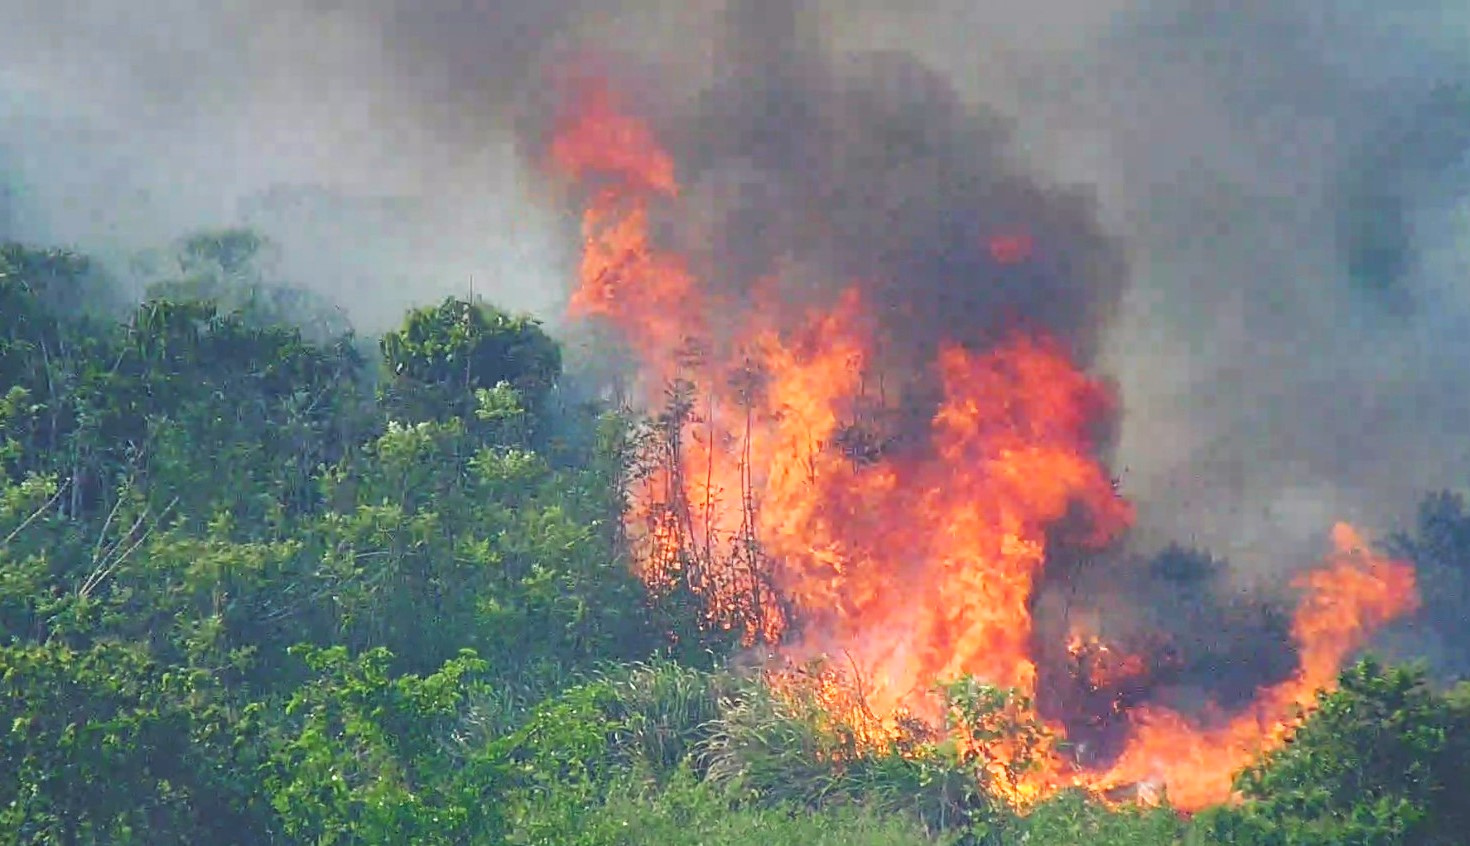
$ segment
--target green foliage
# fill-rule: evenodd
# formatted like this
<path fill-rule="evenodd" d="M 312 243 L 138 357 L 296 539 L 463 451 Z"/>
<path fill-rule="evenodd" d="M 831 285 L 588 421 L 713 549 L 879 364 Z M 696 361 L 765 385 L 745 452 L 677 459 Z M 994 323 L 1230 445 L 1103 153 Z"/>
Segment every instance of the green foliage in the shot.
<path fill-rule="evenodd" d="M 1412 561 L 1416 568 L 1423 605 L 1417 620 L 1417 635 L 1433 643 L 1443 669 L 1460 678 L 1470 678 L 1470 639 L 1463 636 L 1465 607 L 1470 606 L 1470 510 L 1463 495 L 1445 491 L 1427 496 L 1420 504 L 1413 531 L 1396 535 L 1390 543 L 1393 553 Z"/>
<path fill-rule="evenodd" d="M 559 662 L 586 665 L 605 658 L 637 658 L 657 647 L 657 636 L 638 613 L 642 592 L 598 522 L 607 518 L 599 499 L 583 497 L 587 486 L 578 470 L 554 470 L 534 451 L 481 445 L 458 420 L 407 425 L 394 423 L 353 462 L 334 469 L 328 476 L 328 495 L 335 507 L 320 521 L 323 588 L 331 594 L 340 638 L 360 648 L 385 645 L 409 661 L 437 663 L 464 645 L 478 650 L 501 672 L 518 671 L 536 663 Z"/>
<path fill-rule="evenodd" d="M 1242 776 L 1243 803 L 1186 820 L 1167 810 L 1116 809 L 1071 792 L 1017 814 L 1002 801 L 1052 741 L 1021 698 L 963 679 L 942 689 L 946 726 L 905 725 L 891 744 L 868 742 L 801 685 L 772 688 L 721 665 L 730 645 L 701 629 L 699 604 L 678 592 L 652 600 L 630 571 L 622 525 L 642 427 L 602 406 L 565 402 L 559 348 L 534 321 L 456 299 L 414 312 L 380 343 L 389 377 L 377 386 L 357 343 L 331 310 L 272 278 L 269 245 L 248 231 L 221 230 L 181 240 L 140 305 L 97 307 L 105 278 L 88 259 L 68 252 L 0 246 L 0 843 L 123 844 L 875 844 L 1435 844 L 1463 842 L 1470 736 L 1470 687 L 1442 694 L 1416 669 L 1354 668 L 1290 744 Z M 1445 622 L 1459 615 L 1470 537 L 1464 502 L 1448 495 L 1427 501 L 1415 532 L 1398 540 L 1427 576 L 1427 617 Z M 1203 590 L 1220 566 L 1205 554 L 1173 549 L 1154 563 L 1181 595 Z M 1009 747 L 1004 759 L 985 753 L 997 741 Z"/>
<path fill-rule="evenodd" d="M 933 838 L 907 817 L 849 807 L 814 812 L 800 807 L 756 807 L 733 805 L 730 798 L 683 769 L 665 786 L 655 788 L 635 780 L 614 785 L 605 800 L 591 807 L 573 802 L 548 801 L 537 808 L 538 823 L 534 830 L 520 831 L 506 842 L 528 846 L 733 846 L 939 846 L 954 842 L 953 837 Z"/>
<path fill-rule="evenodd" d="M 1035 771 L 1049 751 L 1053 741 L 1049 732 L 1036 717 L 1032 701 L 1014 691 L 1004 690 L 981 684 L 972 678 L 964 678 L 942 687 L 947 706 L 946 737 L 936 750 L 946 758 L 962 761 L 952 749 L 957 742 L 977 757 L 972 764 L 981 787 L 1008 795 L 1017 793 L 1028 774 Z M 991 756 L 988 751 L 1002 743 L 1006 751 L 1004 760 Z"/>
<path fill-rule="evenodd" d="M 616 744 L 638 770 L 654 773 L 669 773 L 690 760 L 697 749 L 708 737 L 712 726 L 719 716 L 722 690 L 729 683 L 724 678 L 665 661 L 632 665 L 604 675 L 600 681 L 610 694 L 613 715 L 617 721 Z"/>
<path fill-rule="evenodd" d="M 390 653 L 378 649 L 352 659 L 341 646 L 323 650 L 294 648 L 318 676 L 291 695 L 285 709 L 289 726 L 274 743 L 264 788 L 286 834 L 300 841 L 321 844 L 458 844 L 495 835 L 500 824 L 495 792 L 500 780 L 500 762 L 482 753 L 456 762 L 444 754 L 444 745 L 484 664 L 468 650 L 429 676 L 389 676 Z"/>
<path fill-rule="evenodd" d="M 9 777 L 0 780 L 0 834 L 11 842 L 132 843 L 250 842 L 245 833 L 261 824 L 261 809 L 251 796 L 253 715 L 222 703 L 209 673 L 158 664 L 140 645 L 98 644 L 83 651 L 50 642 L 0 648 L 0 755 Z"/>
<path fill-rule="evenodd" d="M 174 274 L 156 279 L 146 287 L 147 300 L 210 303 L 223 313 L 235 314 L 251 327 L 294 327 L 318 342 L 350 334 L 350 326 L 340 310 L 309 291 L 270 279 L 274 245 L 255 231 L 237 228 L 196 232 L 179 240 L 161 267 L 151 268 L 155 275 L 168 272 Z"/>
<path fill-rule="evenodd" d="M 1029 810 L 1023 818 L 997 828 L 995 841 L 999 843 L 1025 842 L 1058 846 L 1171 846 L 1180 843 L 1189 826 L 1169 809 L 1110 808 L 1078 791 L 1068 791 Z"/>
<path fill-rule="evenodd" d="M 1470 709 L 1431 690 L 1422 671 L 1414 668 L 1387 669 L 1368 659 L 1342 673 L 1340 690 L 1321 698 L 1320 706 L 1287 747 L 1270 754 L 1242 775 L 1238 788 L 1252 801 L 1240 811 L 1217 813 L 1205 821 L 1212 832 L 1238 842 L 1314 846 L 1321 844 L 1353 844 L 1361 846 L 1407 843 L 1430 845 L 1462 842 L 1470 817 L 1463 798 L 1470 787 Z"/>
<path fill-rule="evenodd" d="M 396 380 L 389 394 L 394 406 L 409 419 L 443 419 L 444 415 L 472 416 L 478 391 L 495 389 L 502 382 L 512 387 L 530 412 L 539 413 L 561 373 L 561 352 L 557 344 L 541 330 L 539 322 L 527 316 L 515 317 L 486 305 L 450 298 L 434 308 L 422 308 L 410 312 L 400 330 L 386 334 L 380 344 L 387 368 Z"/>
<path fill-rule="evenodd" d="M 1044 738 L 1037 724 L 1018 717 L 1020 701 L 1011 694 L 978 685 L 967 678 L 943 690 L 949 704 L 950 730 L 935 734 L 916 721 L 892 742 L 880 746 L 860 739 L 852 728 L 831 716 L 823 699 L 798 684 L 784 688 L 778 695 L 759 683 L 748 683 L 724 702 L 698 757 L 711 782 L 759 804 L 793 805 L 814 809 L 848 806 L 912 815 L 933 832 L 960 830 L 990 831 L 1007 815 L 991 780 L 998 778 L 992 761 L 972 756 L 965 740 L 979 740 L 1013 730 L 1020 739 L 1015 760 L 1001 769 L 1001 778 L 1019 774 L 1035 762 L 1026 751 L 1036 749 Z"/>

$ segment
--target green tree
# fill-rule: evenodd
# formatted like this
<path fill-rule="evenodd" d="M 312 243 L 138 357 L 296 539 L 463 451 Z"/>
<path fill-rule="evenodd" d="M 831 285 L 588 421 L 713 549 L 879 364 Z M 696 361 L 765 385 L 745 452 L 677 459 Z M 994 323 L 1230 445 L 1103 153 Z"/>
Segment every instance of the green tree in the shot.
<path fill-rule="evenodd" d="M 286 708 L 289 728 L 273 743 L 265 789 L 286 833 L 299 842 L 322 844 L 440 844 L 495 843 L 500 833 L 502 762 L 487 751 L 457 759 L 447 752 L 453 727 L 485 664 L 466 651 L 429 676 L 389 675 L 390 653 L 375 649 L 353 659 L 341 646 L 322 650 L 303 647 L 293 651 L 304 659 L 318 676 L 293 694 Z"/>
<path fill-rule="evenodd" d="M 393 405 L 411 420 L 442 419 L 447 415 L 469 419 L 477 408 L 476 391 L 492 389 L 502 382 L 512 386 L 531 415 L 540 414 L 561 373 L 561 351 L 555 343 L 530 316 L 513 316 L 489 306 L 451 298 L 432 308 L 411 310 L 400 329 L 386 334 L 380 348 L 393 382 L 389 390 Z"/>
<path fill-rule="evenodd" d="M 81 650 L 53 642 L 0 647 L 0 757 L 7 773 L 0 781 L 0 834 L 7 842 L 76 844 L 249 843 L 267 834 L 264 806 L 254 800 L 252 748 L 248 740 L 254 725 L 251 715 L 223 704 L 208 673 L 157 663 L 140 644 L 102 643 Z"/>
<path fill-rule="evenodd" d="M 464 422 L 452 418 L 446 422 L 394 423 L 356 458 L 335 468 L 328 477 L 327 497 L 335 504 L 314 530 L 321 533 L 323 593 L 330 594 L 341 625 L 337 637 L 359 649 L 387 646 L 404 660 L 437 664 L 463 645 L 474 648 L 500 672 L 519 672 L 537 666 L 588 666 L 597 660 L 646 657 L 662 641 L 644 613 L 643 590 L 624 563 L 607 524 L 619 518 L 607 505 L 596 470 L 554 469 L 538 453 L 522 448 L 487 445 L 468 433 Z M 481 391 L 481 408 L 488 417 L 513 413 L 501 393 Z"/>
<path fill-rule="evenodd" d="M 340 309 L 306 289 L 278 281 L 276 267 L 278 256 L 274 243 L 251 229 L 231 228 L 195 232 L 179 240 L 165 259 L 146 271 L 158 277 L 146 287 L 146 299 L 210 302 L 223 313 L 235 314 L 251 326 L 279 326 L 296 328 L 315 341 L 324 342 L 351 333 L 351 324 Z"/>
<path fill-rule="evenodd" d="M 1462 494 L 1446 491 L 1429 494 L 1420 502 L 1413 531 L 1396 534 L 1390 541 L 1391 552 L 1414 562 L 1421 590 L 1422 607 L 1416 621 L 1419 637 L 1435 642 L 1436 669 L 1461 678 L 1470 677 L 1470 639 L 1465 636 L 1465 608 L 1470 605 L 1470 511 Z"/>
<path fill-rule="evenodd" d="M 1340 690 L 1320 698 L 1319 706 L 1286 747 L 1268 754 L 1241 776 L 1238 787 L 1249 800 L 1241 809 L 1215 812 L 1202 820 L 1205 829 L 1222 842 L 1292 846 L 1390 846 L 1397 844 L 1429 845 L 1463 843 L 1470 816 L 1463 799 L 1470 784 L 1470 712 L 1462 701 L 1434 692 L 1420 668 L 1388 668 L 1367 659 L 1342 673 Z"/>

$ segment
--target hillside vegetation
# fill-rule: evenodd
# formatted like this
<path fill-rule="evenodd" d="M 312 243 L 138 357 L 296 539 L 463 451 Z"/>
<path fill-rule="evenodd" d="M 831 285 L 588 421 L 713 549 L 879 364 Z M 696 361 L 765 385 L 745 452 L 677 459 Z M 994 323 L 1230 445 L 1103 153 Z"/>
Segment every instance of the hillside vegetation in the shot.
<path fill-rule="evenodd" d="M 698 602 L 677 593 L 652 599 L 633 575 L 623 547 L 624 484 L 635 463 L 640 421 L 566 390 L 560 347 L 533 320 L 457 299 L 408 313 L 400 329 L 373 340 L 353 336 L 328 304 L 258 279 L 250 262 L 260 242 L 245 232 L 193 236 L 140 305 L 111 301 L 111 284 L 84 256 L 14 245 L 0 249 L 0 844 L 553 844 L 562 845 L 1088 844 L 1457 844 L 1470 827 L 1470 690 L 1432 685 L 1424 667 L 1358 662 L 1286 747 L 1239 776 L 1240 803 L 1186 818 L 1164 807 L 1141 809 L 1071 792 L 1018 812 L 996 798 L 992 775 L 936 739 L 879 748 L 857 743 L 817 707 L 773 694 L 743 666 L 731 637 L 701 629 Z M 1470 562 L 1470 511 L 1455 495 L 1428 496 L 1416 531 L 1394 542 L 1424 573 L 1428 622 L 1462 614 Z M 1006 693 L 953 679 L 949 707 L 958 730 L 1026 732 L 1035 728 L 1006 722 Z"/>

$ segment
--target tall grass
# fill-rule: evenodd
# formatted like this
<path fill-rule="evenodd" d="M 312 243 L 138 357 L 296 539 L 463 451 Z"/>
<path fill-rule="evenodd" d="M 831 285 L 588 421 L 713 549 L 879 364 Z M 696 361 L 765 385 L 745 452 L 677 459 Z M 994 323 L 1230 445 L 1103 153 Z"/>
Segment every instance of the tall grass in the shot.
<path fill-rule="evenodd" d="M 729 677 L 708 673 L 669 662 L 635 664 L 601 676 L 598 683 L 611 694 L 613 706 L 610 716 L 618 725 L 615 735 L 615 746 L 630 762 L 651 773 L 669 773 L 690 758 L 696 747 L 706 739 L 717 720 L 722 689 L 731 682 Z"/>
<path fill-rule="evenodd" d="M 605 803 L 594 810 L 562 803 L 539 814 L 533 842 L 571 846 L 758 846 L 947 846 L 959 843 L 958 835 L 932 836 L 911 818 L 854 806 L 820 809 L 786 805 L 754 806 L 735 804 L 717 787 L 699 779 L 687 766 L 675 771 L 666 785 L 655 787 L 632 781 L 612 788 Z"/>
<path fill-rule="evenodd" d="M 850 807 L 914 818 L 930 835 L 958 831 L 990 831 L 1008 816 L 1008 810 L 987 793 L 975 767 L 939 741 L 940 737 L 919 723 L 908 725 L 890 742 L 875 744 L 833 718 L 818 697 L 798 687 L 776 693 L 758 681 L 748 681 L 720 701 L 720 714 L 698 752 L 697 762 L 709 783 L 731 794 L 750 807 L 800 807 L 815 810 Z"/>

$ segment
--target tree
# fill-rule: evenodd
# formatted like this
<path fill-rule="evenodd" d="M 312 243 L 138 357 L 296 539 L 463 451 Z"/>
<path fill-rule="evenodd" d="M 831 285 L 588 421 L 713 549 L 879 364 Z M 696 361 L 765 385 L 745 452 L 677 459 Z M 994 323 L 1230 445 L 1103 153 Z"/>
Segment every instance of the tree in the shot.
<path fill-rule="evenodd" d="M 502 762 L 489 750 L 476 750 L 467 760 L 455 761 L 445 754 L 445 745 L 485 664 L 466 651 L 427 676 L 390 676 L 391 654 L 379 649 L 354 657 L 341 647 L 321 649 L 293 649 L 318 675 L 293 694 L 286 708 L 289 726 L 274 740 L 265 788 L 286 832 L 298 841 L 320 844 L 455 844 L 497 842 L 501 826 Z"/>
<path fill-rule="evenodd" d="M 1238 787 L 1249 801 L 1241 810 L 1216 812 L 1205 819 L 1206 828 L 1223 842 L 1293 846 L 1327 846 L 1332 843 L 1371 846 L 1458 844 L 1470 828 L 1470 809 L 1463 800 L 1470 785 L 1470 710 L 1463 699 L 1446 697 L 1432 689 L 1421 667 L 1386 668 L 1373 660 L 1365 660 L 1342 673 L 1340 690 L 1320 697 L 1319 706 L 1286 747 L 1270 753 L 1240 776 Z"/>
<path fill-rule="evenodd" d="M 163 267 L 152 268 L 152 273 L 169 273 L 147 285 L 146 299 L 209 302 L 222 313 L 236 315 L 253 327 L 276 326 L 297 328 L 314 341 L 325 342 L 351 333 L 351 325 L 340 309 L 308 290 L 278 281 L 274 265 L 277 255 L 274 243 L 253 230 L 240 228 L 198 231 L 178 240 Z"/>
<path fill-rule="evenodd" d="M 1470 511 L 1462 494 L 1444 491 L 1428 495 L 1420 503 L 1412 532 L 1399 533 L 1390 540 L 1391 552 L 1413 562 L 1421 585 L 1422 607 L 1417 617 L 1418 635 L 1436 642 L 1436 670 L 1449 676 L 1470 677 L 1470 630 L 1466 629 L 1465 608 L 1470 605 Z"/>
<path fill-rule="evenodd" d="M 395 406 L 412 419 L 443 419 L 446 414 L 467 419 L 476 409 L 476 392 L 507 383 L 518 393 L 526 409 L 533 415 L 540 413 L 561 372 L 561 349 L 541 328 L 539 322 L 527 316 L 515 317 L 486 305 L 450 298 L 436 307 L 411 310 L 400 330 L 386 334 L 380 345 L 388 369 L 394 380 L 393 391 Z"/>

